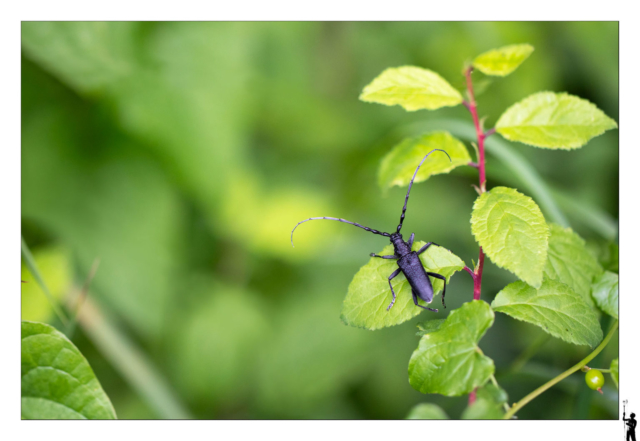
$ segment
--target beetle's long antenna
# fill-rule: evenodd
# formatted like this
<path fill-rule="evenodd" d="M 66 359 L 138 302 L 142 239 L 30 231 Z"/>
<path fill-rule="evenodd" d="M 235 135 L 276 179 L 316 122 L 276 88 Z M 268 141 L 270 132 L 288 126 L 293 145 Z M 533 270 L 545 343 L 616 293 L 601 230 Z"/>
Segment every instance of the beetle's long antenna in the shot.
<path fill-rule="evenodd" d="M 322 220 L 322 219 L 339 221 L 341 222 L 350 224 L 361 228 L 367 231 L 380 235 L 387 237 L 390 237 L 390 234 L 385 232 L 381 232 L 377 230 L 364 226 L 354 222 L 351 222 L 347 220 L 339 218 L 327 217 L 314 217 L 300 222 L 295 226 L 291 233 L 291 242 L 293 248 L 293 234 L 296 228 L 302 223 L 312 220 Z"/>
<path fill-rule="evenodd" d="M 425 156 L 417 167 L 411 180 L 408 189 L 405 199 L 403 210 L 401 215 L 400 222 L 397 228 L 397 233 L 399 233 L 402 227 L 407 207 L 407 204 L 412 186 L 420 167 L 431 153 L 435 151 L 440 151 L 444 153 L 448 156 L 451 162 L 450 157 L 446 151 L 439 149 L 434 149 Z"/>

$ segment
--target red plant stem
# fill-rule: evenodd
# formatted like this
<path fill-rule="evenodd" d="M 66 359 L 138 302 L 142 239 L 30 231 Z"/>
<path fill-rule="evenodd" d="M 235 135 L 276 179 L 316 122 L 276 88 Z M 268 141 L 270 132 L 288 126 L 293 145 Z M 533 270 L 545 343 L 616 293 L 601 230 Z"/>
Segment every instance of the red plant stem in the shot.
<path fill-rule="evenodd" d="M 471 75 L 474 67 L 469 67 L 465 72 L 469 102 L 465 102 L 465 105 L 470 112 L 472 116 L 477 136 L 479 156 L 477 166 L 479 173 L 480 192 L 483 193 L 486 191 L 486 184 L 485 163 L 484 144 L 485 134 L 478 118 L 477 105 L 475 100 Z M 481 287 L 484 259 L 484 254 L 481 246 L 480 248 L 478 261 L 478 265 L 473 274 L 474 286 L 474 300 L 479 300 L 481 295 Z M 493 133 L 489 130 L 487 136 Z"/>
<path fill-rule="evenodd" d="M 475 389 L 469 394 L 468 401 L 468 406 L 470 406 L 475 403 L 476 399 L 476 393 L 477 389 Z"/>

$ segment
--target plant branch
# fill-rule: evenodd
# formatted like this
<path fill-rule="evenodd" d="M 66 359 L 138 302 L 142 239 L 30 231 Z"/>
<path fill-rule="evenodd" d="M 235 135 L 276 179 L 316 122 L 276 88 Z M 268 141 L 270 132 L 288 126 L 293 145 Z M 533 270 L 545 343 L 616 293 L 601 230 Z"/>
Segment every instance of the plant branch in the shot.
<path fill-rule="evenodd" d="M 473 279 L 475 279 L 475 273 L 467 266 L 466 265 L 463 269 L 468 273 L 470 274 Z"/>
<path fill-rule="evenodd" d="M 515 415 L 517 411 L 518 411 L 528 403 L 554 385 L 580 369 L 599 354 L 607 345 L 618 327 L 618 321 L 616 320 L 607 335 L 594 351 L 585 358 L 569 369 L 551 380 L 538 388 L 513 405 L 509 411 L 505 414 L 504 419 L 509 419 Z"/>
<path fill-rule="evenodd" d="M 517 179 L 517 185 L 523 185 L 531 194 L 545 214 L 545 219 L 548 215 L 550 220 L 564 227 L 571 226 L 555 199 L 560 193 L 552 192 L 548 185 L 528 160 L 514 149 L 509 142 L 499 137 L 492 137 L 485 142 L 485 149 L 489 152 L 509 170 L 513 173 L 513 178 Z M 429 130 L 448 130 L 454 135 L 467 140 L 475 140 L 476 132 L 473 125 L 463 121 L 448 119 L 440 119 L 408 125 L 404 131 L 408 134 L 414 135 Z M 598 225 L 605 229 L 593 229 L 600 234 L 617 231 L 617 224 L 608 219 L 605 226 L 602 222 Z M 597 207 L 592 207 L 593 211 L 603 214 Z M 589 223 L 590 226 L 596 227 L 596 225 Z M 570 199 L 569 195 L 564 198 Z M 565 203 L 560 199 L 558 202 Z M 610 237 L 606 235 L 602 237 Z"/>
<path fill-rule="evenodd" d="M 486 179 L 485 162 L 484 141 L 485 135 L 478 117 L 477 106 L 474 95 L 473 85 L 471 75 L 474 67 L 469 67 L 465 72 L 469 102 L 465 101 L 465 105 L 471 114 L 476 132 L 478 151 L 479 154 L 477 166 L 479 173 L 479 184 L 480 193 L 486 192 Z M 473 300 L 479 300 L 481 296 L 481 287 L 483 270 L 484 254 L 482 247 L 479 248 L 478 265 L 474 273 L 474 287 Z"/>

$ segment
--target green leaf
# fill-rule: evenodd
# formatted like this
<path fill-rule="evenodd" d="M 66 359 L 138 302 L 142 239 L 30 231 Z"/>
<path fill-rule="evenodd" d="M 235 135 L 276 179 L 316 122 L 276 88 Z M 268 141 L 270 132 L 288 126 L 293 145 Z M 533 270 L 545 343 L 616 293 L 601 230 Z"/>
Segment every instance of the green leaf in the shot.
<path fill-rule="evenodd" d="M 476 57 L 473 62 L 473 66 L 485 74 L 495 76 L 505 76 L 511 73 L 523 62 L 527 59 L 534 50 L 533 46 L 526 44 L 516 44 L 494 49 L 484 53 Z"/>
<path fill-rule="evenodd" d="M 431 70 L 410 66 L 405 66 L 396 68 L 389 68 L 384 71 L 369 84 L 364 89 L 359 99 L 366 102 L 373 102 L 388 105 L 401 105 L 407 112 L 422 109 L 434 110 L 446 106 L 454 106 L 460 104 L 463 99 L 461 94 L 439 75 Z"/>
<path fill-rule="evenodd" d="M 21 369 L 22 419 L 115 419 L 116 415 L 112 405 L 87 361 L 74 345 L 61 333 L 51 326 L 42 323 L 22 321 L 21 330 Z"/>
<path fill-rule="evenodd" d="M 540 92 L 530 96 L 508 108 L 501 116 L 496 124 L 496 131 L 508 140 L 520 142 L 537 147 L 555 149 L 575 149 L 583 146 L 592 138 L 600 135 L 606 131 L 617 127 L 616 123 L 593 104 L 586 100 L 564 93 Z"/>
<path fill-rule="evenodd" d="M 378 171 L 378 183 L 383 190 L 395 185 L 400 186 L 408 185 L 418 165 L 425 155 L 434 149 L 442 149 L 448 153 L 451 159 L 441 152 L 434 152 L 422 165 L 414 182 L 421 182 L 436 174 L 446 173 L 461 165 L 466 165 L 472 161 L 464 144 L 446 131 L 436 131 L 413 138 L 406 139 L 396 146 L 383 158 Z"/>
<path fill-rule="evenodd" d="M 597 258 L 604 270 L 610 271 L 615 273 L 619 273 L 619 245 L 610 241 L 605 243 L 596 243 L 592 242 L 587 245 L 592 252 Z"/>
<path fill-rule="evenodd" d="M 503 389 L 492 384 L 488 384 L 483 387 L 478 389 L 476 395 L 476 400 L 472 405 L 467 407 L 463 412 L 461 416 L 462 419 L 502 419 L 505 413 L 502 405 L 507 402 L 508 396 Z"/>
<path fill-rule="evenodd" d="M 619 385 L 618 387 L 619 379 L 619 359 L 617 358 L 613 360 L 612 361 L 610 366 L 611 376 L 618 389 Z"/>
<path fill-rule="evenodd" d="M 445 412 L 442 408 L 437 405 L 430 403 L 422 403 L 413 407 L 410 412 L 406 419 L 419 419 L 442 420 L 449 419 L 448 415 Z"/>
<path fill-rule="evenodd" d="M 580 295 L 591 306 L 595 306 L 591 294 L 591 284 L 595 277 L 602 273 L 602 268 L 593 255 L 587 250 L 585 241 L 569 228 L 564 228 L 555 224 L 549 224 L 550 230 L 548 256 L 544 271 L 544 275 L 549 279 L 563 283 L 572 288 L 574 292 Z"/>
<path fill-rule="evenodd" d="M 131 73 L 135 66 L 136 35 L 141 23 L 129 22 L 98 22 L 94 21 L 58 22 L 25 21 L 21 29 L 23 51 L 28 57 L 38 62 L 46 69 L 71 86 L 84 92 L 96 90 L 111 84 Z"/>
<path fill-rule="evenodd" d="M 619 306 L 618 297 L 618 275 L 612 272 L 606 271 L 594 280 L 592 287 L 592 295 L 595 302 L 602 311 L 617 319 Z"/>
<path fill-rule="evenodd" d="M 585 301 L 568 286 L 559 282 L 545 279 L 539 289 L 532 287 L 521 281 L 513 282 L 498 293 L 491 305 L 494 310 L 507 314 L 516 319 L 524 321 L 538 326 L 553 336 L 573 344 L 595 346 L 602 340 L 603 336 L 596 313 Z"/>
<path fill-rule="evenodd" d="M 547 253 L 549 230 L 544 218 L 537 204 L 529 197 L 524 195 L 513 189 L 504 187 L 496 187 L 480 196 L 474 204 L 471 221 L 473 234 L 487 255 L 495 264 L 512 272 L 522 280 L 535 287 L 539 287 L 542 282 L 544 266 L 547 258 Z"/>
<path fill-rule="evenodd" d="M 445 319 L 432 319 L 434 320 L 429 320 L 418 324 L 417 326 L 419 330 L 417 333 L 418 336 L 422 336 L 436 331 L 445 323 Z"/>
<path fill-rule="evenodd" d="M 436 393 L 449 396 L 459 396 L 470 392 L 477 387 L 482 386 L 494 372 L 494 363 L 490 358 L 483 355 L 477 344 L 494 320 L 494 313 L 486 302 L 478 300 L 474 300 L 463 305 L 450 313 L 445 322 L 437 331 L 424 335 L 421 339 L 418 347 L 414 352 L 409 363 L 409 381 L 413 387 L 423 393 Z"/>
<path fill-rule="evenodd" d="M 369 262 L 358 271 L 349 286 L 347 295 L 344 301 L 341 317 L 344 322 L 352 326 L 373 330 L 396 325 L 404 322 L 420 314 L 424 310 L 414 305 L 412 297 L 411 288 L 402 272 L 391 281 L 397 296 L 394 306 L 387 312 L 387 308 L 392 300 L 392 295 L 387 278 L 398 268 L 396 260 L 376 258 L 371 258 Z M 428 271 L 440 274 L 449 279 L 454 273 L 464 268 L 464 262 L 452 253 L 444 248 L 432 245 L 420 257 L 424 267 Z M 440 280 L 431 278 L 435 296 L 442 289 L 444 283 Z M 387 245 L 378 255 L 393 255 L 393 245 Z M 416 251 L 423 246 L 426 242 L 414 242 L 412 250 Z"/>

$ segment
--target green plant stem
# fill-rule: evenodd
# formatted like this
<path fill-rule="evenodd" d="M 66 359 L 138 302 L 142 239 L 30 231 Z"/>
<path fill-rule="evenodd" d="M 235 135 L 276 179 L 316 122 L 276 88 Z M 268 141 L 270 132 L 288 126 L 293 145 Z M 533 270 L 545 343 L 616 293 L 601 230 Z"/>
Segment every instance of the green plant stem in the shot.
<path fill-rule="evenodd" d="M 81 310 L 77 316 L 78 322 L 88 336 L 103 355 L 123 377 L 127 382 L 144 400 L 156 413 L 161 419 L 188 419 L 193 418 L 186 409 L 160 372 L 156 369 L 152 361 L 104 314 L 92 298 L 87 295 L 84 300 Z M 76 306 L 79 299 L 68 299 L 72 303 L 71 307 Z"/>
<path fill-rule="evenodd" d="M 55 299 L 54 299 L 44 281 L 37 267 L 37 265 L 23 237 L 21 239 L 21 248 L 22 256 L 29 270 L 33 276 L 47 298 L 53 309 L 65 328 L 69 325 L 69 321 L 66 315 Z"/>
<path fill-rule="evenodd" d="M 596 207 L 565 194 L 551 187 L 551 193 L 556 200 L 562 205 L 569 216 L 589 227 L 595 232 L 599 234 L 604 238 L 610 241 L 615 241 L 618 236 L 618 223 L 610 214 Z"/>
<path fill-rule="evenodd" d="M 521 408 L 551 387 L 562 380 L 583 367 L 603 350 L 611 339 L 618 326 L 618 320 L 616 320 L 607 335 L 596 349 L 586 357 L 575 365 L 566 371 L 551 380 L 538 388 L 513 405 L 509 411 L 505 414 L 504 419 L 511 419 Z"/>
<path fill-rule="evenodd" d="M 549 334 L 544 333 L 539 335 L 514 361 L 509 368 L 508 371 L 513 373 L 519 371 L 526 363 L 530 359 L 534 356 L 537 352 L 550 338 Z"/>

